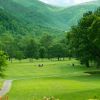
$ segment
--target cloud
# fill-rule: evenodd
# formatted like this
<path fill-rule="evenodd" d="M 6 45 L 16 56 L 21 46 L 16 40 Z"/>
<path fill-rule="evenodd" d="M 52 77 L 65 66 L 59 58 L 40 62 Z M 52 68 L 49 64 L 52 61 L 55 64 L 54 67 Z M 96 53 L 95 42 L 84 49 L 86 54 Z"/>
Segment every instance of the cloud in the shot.
<path fill-rule="evenodd" d="M 94 0 L 73 0 L 76 2 L 73 2 L 77 4 L 82 3 L 92 1 Z"/>
<path fill-rule="evenodd" d="M 65 5 L 69 6 L 67 5 L 73 5 L 82 3 L 92 1 L 94 0 L 39 0 L 44 2 L 45 2 L 45 3 L 54 5 L 63 6 L 67 6 Z"/>

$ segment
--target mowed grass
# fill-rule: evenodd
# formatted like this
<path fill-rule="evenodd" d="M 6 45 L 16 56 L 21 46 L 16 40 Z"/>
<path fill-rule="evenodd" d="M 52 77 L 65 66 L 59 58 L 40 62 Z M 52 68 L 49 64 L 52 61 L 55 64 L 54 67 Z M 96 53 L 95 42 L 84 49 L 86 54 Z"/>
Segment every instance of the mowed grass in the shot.
<path fill-rule="evenodd" d="M 100 82 L 96 80 L 95 82 L 93 81 L 88 82 L 90 81 L 88 80 L 92 80 L 90 79 L 87 80 L 89 81 L 83 81 L 85 82 L 78 80 L 62 78 L 43 78 L 43 79 L 23 80 L 18 81 L 14 81 L 12 89 L 8 95 L 9 95 L 10 100 L 33 100 L 34 97 L 34 100 L 42 100 L 42 99 L 44 96 L 49 97 L 54 96 L 55 98 L 59 98 L 61 100 L 88 100 L 90 98 L 94 98 L 96 95 L 99 99 L 100 97 Z"/>
<path fill-rule="evenodd" d="M 54 96 L 52 97 L 58 98 L 61 100 L 86 100 L 94 98 L 96 96 L 99 100 L 100 98 L 100 75 L 90 75 L 86 73 L 83 72 L 91 70 L 93 69 L 87 69 L 86 67 L 79 65 L 79 62 L 75 60 L 68 60 L 68 59 L 65 61 L 60 61 L 38 60 L 40 61 L 34 60 L 33 63 L 29 63 L 28 60 L 23 61 L 21 62 L 15 61 L 11 64 L 10 62 L 8 68 L 9 69 L 5 72 L 6 74 L 5 80 L 6 79 L 12 79 L 14 80 L 13 83 L 11 90 L 7 95 L 8 95 L 10 100 L 42 100 L 43 96 L 50 97 Z M 38 67 L 38 64 L 44 64 L 44 67 Z M 76 64 L 75 65 L 73 68 L 72 63 Z"/>
<path fill-rule="evenodd" d="M 24 79 L 29 78 L 27 79 L 31 78 L 42 77 L 56 75 L 60 76 L 61 75 L 67 75 L 71 74 L 72 75 L 78 72 L 78 73 L 84 70 L 85 68 L 80 67 L 79 62 L 75 60 L 58 61 L 42 60 L 34 60 L 31 64 L 28 60 L 24 60 L 20 62 L 18 61 L 13 61 L 13 63 L 9 63 L 7 71 L 5 73 L 6 77 L 4 78 L 9 79 L 19 79 L 26 78 Z M 75 66 L 78 67 L 80 68 L 76 68 L 72 67 L 72 63 L 75 63 Z M 39 64 L 43 64 L 45 66 L 41 67 L 38 67 Z"/>

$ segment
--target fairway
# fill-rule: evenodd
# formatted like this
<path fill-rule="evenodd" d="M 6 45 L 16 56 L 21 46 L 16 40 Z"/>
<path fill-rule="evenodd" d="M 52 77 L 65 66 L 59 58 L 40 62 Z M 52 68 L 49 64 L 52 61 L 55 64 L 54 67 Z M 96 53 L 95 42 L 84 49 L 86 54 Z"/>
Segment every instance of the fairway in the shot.
<path fill-rule="evenodd" d="M 24 60 L 19 63 L 19 61 L 14 60 L 14 62 L 9 64 L 7 71 L 6 72 L 5 71 L 6 75 L 5 79 L 8 79 L 13 80 L 13 84 L 11 89 L 9 93 L 7 95 L 9 96 L 10 100 L 42 100 L 44 96 L 45 97 L 55 97 L 56 99 L 63 100 L 73 100 L 74 97 L 74 100 L 86 100 L 94 98 L 95 96 L 100 99 L 100 75 L 90 75 L 86 73 L 83 73 L 89 70 L 93 70 L 93 67 L 92 69 L 88 69 L 85 67 L 80 65 L 78 61 L 74 60 L 75 59 L 71 60 L 66 59 L 65 61 L 59 61 L 41 60 L 34 60 L 31 64 L 28 60 Z M 44 66 L 42 67 L 38 67 L 38 64 L 44 64 Z M 76 64 L 75 65 L 73 68 L 72 63 Z"/>

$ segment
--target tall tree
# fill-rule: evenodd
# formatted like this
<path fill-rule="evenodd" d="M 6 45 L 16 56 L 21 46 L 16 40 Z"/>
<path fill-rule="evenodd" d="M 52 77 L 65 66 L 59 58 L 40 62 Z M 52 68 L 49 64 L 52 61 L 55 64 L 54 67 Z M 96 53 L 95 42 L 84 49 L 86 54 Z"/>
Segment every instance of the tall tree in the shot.
<path fill-rule="evenodd" d="M 40 41 L 41 45 L 45 47 L 46 48 L 47 48 L 51 45 L 53 41 L 53 37 L 52 36 L 48 34 L 44 34 L 41 38 Z"/>
<path fill-rule="evenodd" d="M 98 10 L 94 12 L 90 12 L 90 11 L 88 12 L 83 14 L 83 16 L 80 20 L 78 24 L 78 25 L 72 27 L 71 30 L 67 36 L 68 37 L 70 38 L 69 42 L 71 46 L 73 53 L 75 53 L 75 55 L 81 62 L 82 63 L 86 65 L 88 68 L 89 66 L 89 61 L 92 60 L 97 62 L 98 64 L 100 61 L 100 44 L 99 46 L 100 40 L 100 27 L 99 29 L 100 23 L 100 9 L 98 9 Z"/>
<path fill-rule="evenodd" d="M 14 54 L 16 50 L 16 45 L 14 44 L 15 40 L 14 42 L 14 37 L 12 36 L 13 35 L 8 32 L 7 32 L 3 34 L 2 34 L 0 39 L 2 43 L 2 45 L 1 49 L 7 53 L 9 57 L 9 61 L 10 59 L 11 61 L 14 56 Z"/>
<path fill-rule="evenodd" d="M 56 56 L 59 62 L 60 58 L 62 58 L 66 57 L 66 49 L 64 45 L 60 43 L 56 43 L 58 44 L 55 44 L 50 47 L 49 48 L 48 52 L 50 57 L 55 58 Z"/>
<path fill-rule="evenodd" d="M 39 57 L 41 58 L 45 58 L 46 56 L 46 48 L 44 47 L 40 47 L 39 52 Z"/>
<path fill-rule="evenodd" d="M 26 46 L 25 51 L 26 57 L 29 58 L 33 59 L 34 58 L 38 58 L 39 54 L 39 52 L 38 45 L 34 39 L 30 39 Z"/>

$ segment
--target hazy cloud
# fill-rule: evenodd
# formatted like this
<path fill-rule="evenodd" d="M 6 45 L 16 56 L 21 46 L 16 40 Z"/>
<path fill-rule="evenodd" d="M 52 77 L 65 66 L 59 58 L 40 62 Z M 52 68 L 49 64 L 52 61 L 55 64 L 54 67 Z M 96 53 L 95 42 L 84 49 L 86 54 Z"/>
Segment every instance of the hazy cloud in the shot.
<path fill-rule="evenodd" d="M 82 3 L 92 1 L 94 0 L 39 0 L 44 2 L 46 2 L 44 3 L 55 5 L 62 6 L 69 5 L 73 5 Z"/>

